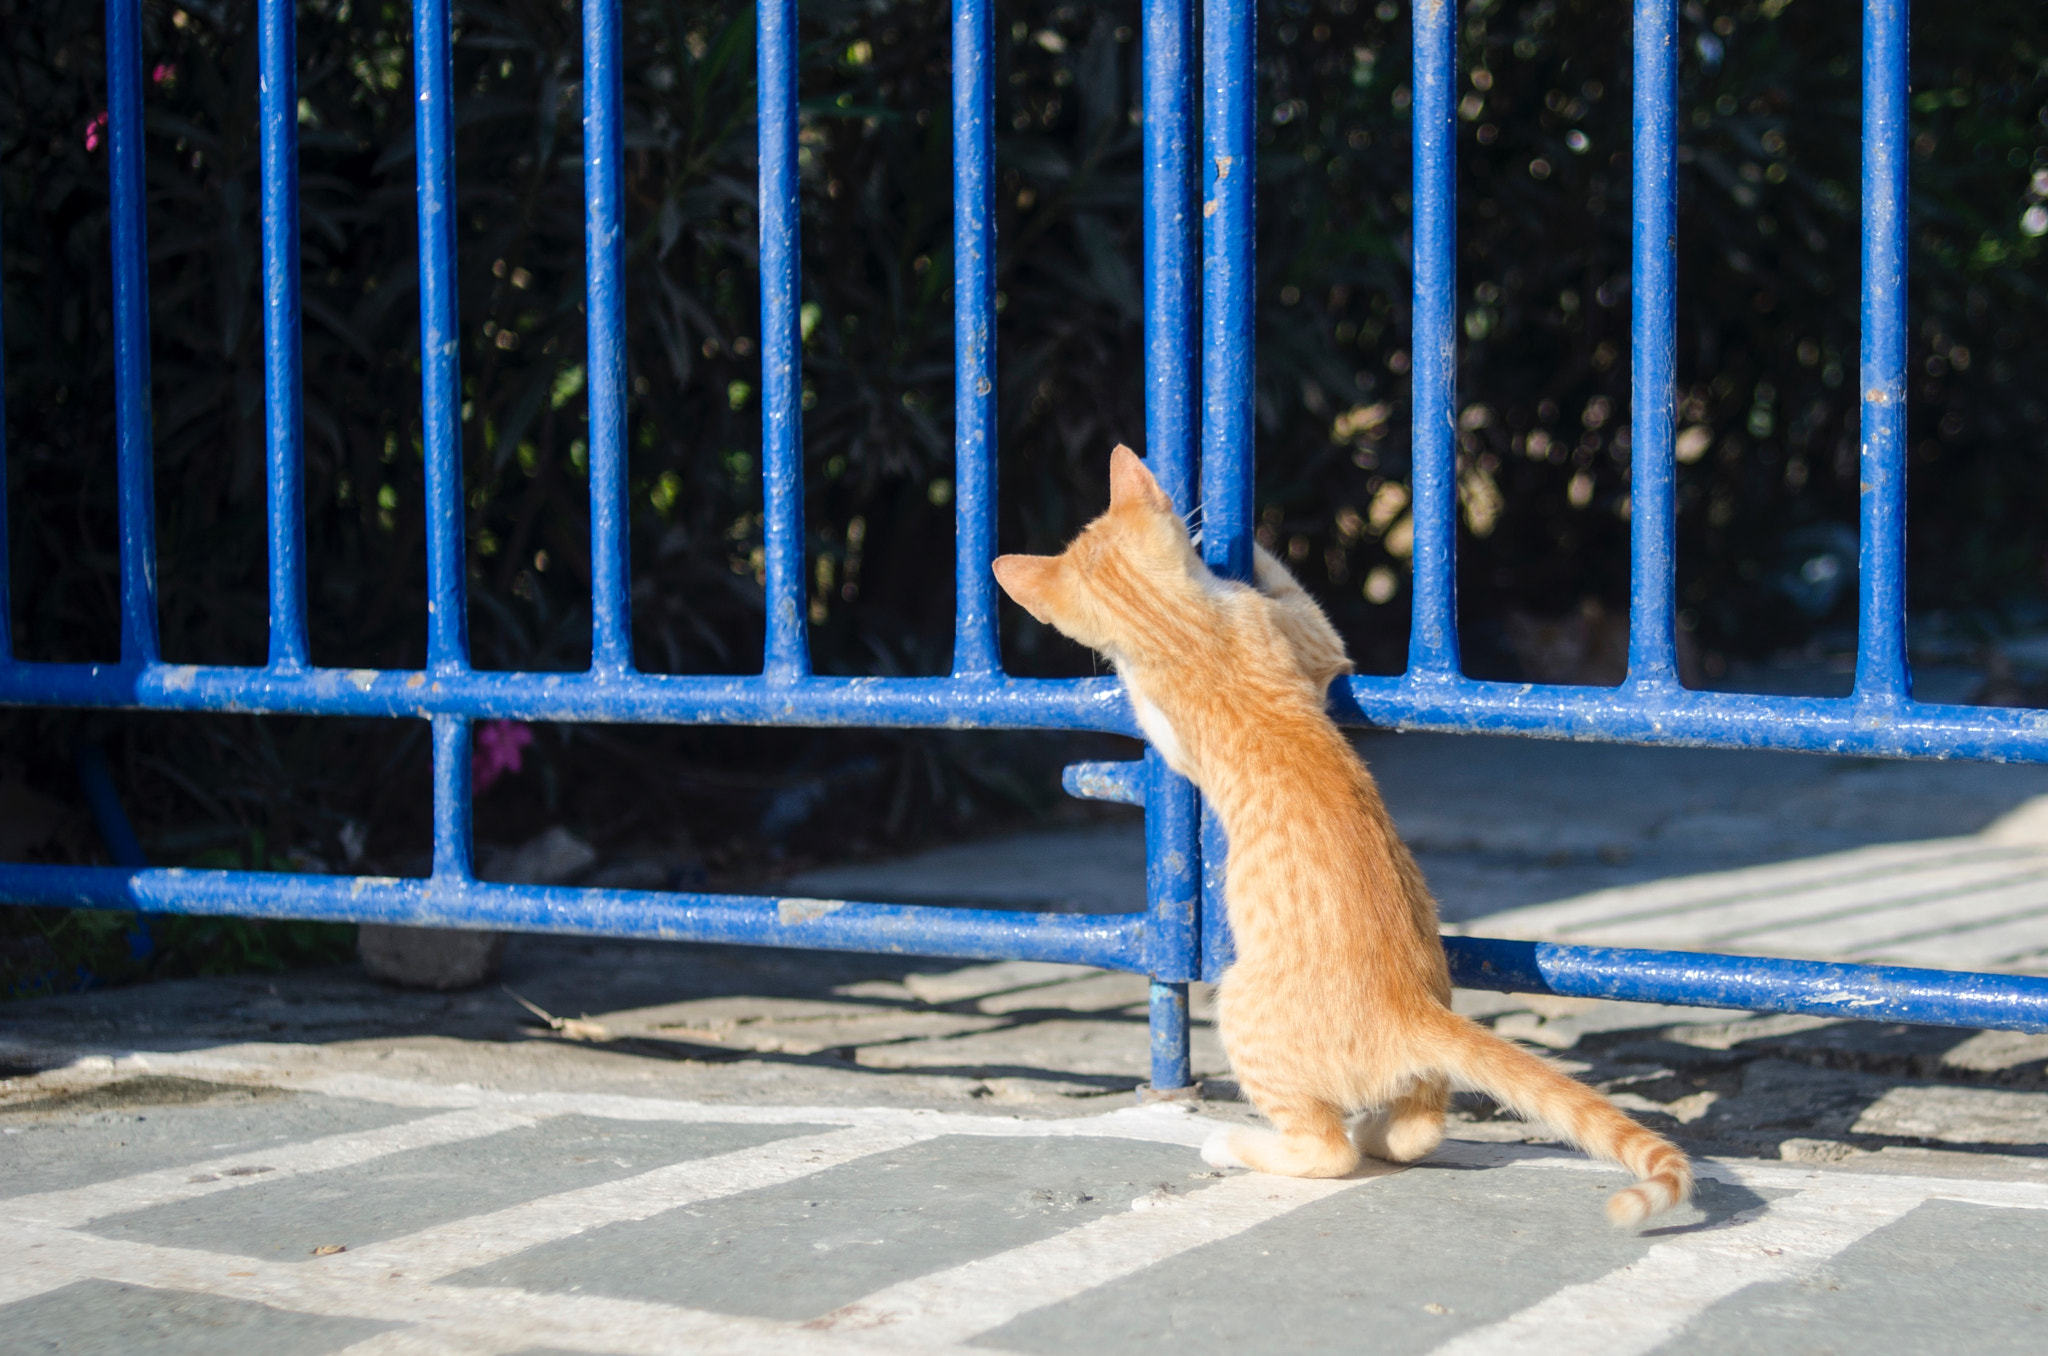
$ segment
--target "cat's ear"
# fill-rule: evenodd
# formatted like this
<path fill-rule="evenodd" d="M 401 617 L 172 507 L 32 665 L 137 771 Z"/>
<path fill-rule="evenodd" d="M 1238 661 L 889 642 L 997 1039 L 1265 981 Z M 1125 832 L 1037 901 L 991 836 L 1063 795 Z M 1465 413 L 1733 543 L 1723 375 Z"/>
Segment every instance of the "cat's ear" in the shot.
<path fill-rule="evenodd" d="M 1041 623 L 1051 625 L 1050 604 L 1061 563 L 1057 557 L 1012 554 L 996 557 L 991 567 L 998 582 L 1008 595 Z"/>
<path fill-rule="evenodd" d="M 1258 591 L 1277 601 L 1289 600 L 1305 592 L 1298 581 L 1286 565 L 1263 546 L 1254 542 L 1253 551 L 1254 582 Z"/>
<path fill-rule="evenodd" d="M 1272 620 L 1299 668 L 1320 692 L 1337 676 L 1354 670 L 1341 639 L 1324 612 L 1281 561 L 1262 546 L 1254 545 L 1254 578 L 1259 592 L 1273 601 Z"/>
<path fill-rule="evenodd" d="M 1112 508 L 1137 503 L 1162 512 L 1173 512 L 1172 503 L 1144 463 L 1128 446 L 1119 444 L 1112 453 L 1110 472 L 1110 500 Z"/>

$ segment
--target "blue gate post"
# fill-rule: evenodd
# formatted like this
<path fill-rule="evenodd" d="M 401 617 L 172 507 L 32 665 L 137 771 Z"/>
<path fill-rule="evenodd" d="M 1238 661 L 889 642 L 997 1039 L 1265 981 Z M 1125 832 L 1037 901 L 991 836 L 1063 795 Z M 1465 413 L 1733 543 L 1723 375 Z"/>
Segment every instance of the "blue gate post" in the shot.
<path fill-rule="evenodd" d="M 998 429 L 996 388 L 995 277 L 994 25 L 992 0 L 954 0 L 952 31 L 953 266 L 955 397 L 955 638 L 951 676 L 970 684 L 996 681 L 1001 669 L 995 585 L 991 568 L 996 539 Z"/>
<path fill-rule="evenodd" d="M 10 544 L 8 525 L 8 501 L 4 334 L 4 318 L 0 318 L 0 666 L 10 665 L 13 658 L 11 625 Z M 4 225 L 0 225 L 0 244 L 4 244 Z M 4 248 L 0 248 L 0 257 L 4 257 Z"/>
<path fill-rule="evenodd" d="M 1145 966 L 1149 973 L 1150 1087 L 1157 1094 L 1189 1087 L 1193 1079 L 1189 1033 L 1189 981 L 1201 975 L 1200 935 L 1199 800 L 1192 783 L 1173 772 L 1155 749 L 1147 748 L 1141 768 L 1147 856 Z"/>
<path fill-rule="evenodd" d="M 431 890 L 445 909 L 473 883 L 471 721 L 458 716 L 437 716 L 432 720 L 433 788 L 433 848 Z"/>
<path fill-rule="evenodd" d="M 117 499 L 120 537 L 121 665 L 134 670 L 155 663 L 159 656 L 156 595 L 147 259 L 145 217 L 145 169 L 141 107 L 142 61 L 139 4 L 132 0 L 107 0 L 108 145 L 113 246 L 117 472 Z"/>
<path fill-rule="evenodd" d="M 453 135 L 452 48 L 447 0 L 415 0 L 414 9 L 416 178 L 426 537 L 428 557 L 428 672 L 435 678 L 454 678 L 468 670 L 464 567 L 465 503 L 463 494 L 459 306 L 455 243 L 456 211 Z"/>
<path fill-rule="evenodd" d="M 1145 0 L 1142 15 L 1142 106 L 1144 151 L 1145 427 L 1147 464 L 1178 510 L 1192 519 L 1196 511 L 1197 373 L 1194 326 L 1197 260 L 1194 221 L 1193 0 Z M 1150 975 L 1151 1087 L 1156 1093 L 1188 1087 L 1193 1082 L 1189 1040 L 1188 982 L 1200 976 L 1200 817 L 1193 785 L 1167 767 L 1154 749 L 1145 752 L 1145 805 L 1147 845 L 1147 965 Z"/>
<path fill-rule="evenodd" d="M 801 351 L 796 0 L 757 0 L 757 30 L 763 473 L 766 628 L 764 675 L 772 685 L 795 684 L 809 675 L 806 613 L 802 605 L 804 578 Z"/>
<path fill-rule="evenodd" d="M 1455 558 L 1458 489 L 1455 469 L 1456 293 L 1455 107 L 1457 6 L 1448 0 L 1413 4 L 1412 147 L 1413 164 L 1411 374 L 1412 617 L 1407 684 L 1450 687 L 1462 682 L 1457 625 Z"/>
<path fill-rule="evenodd" d="M 1630 461 L 1631 589 L 1627 690 L 1631 697 L 1671 699 L 1680 692 L 1675 656 L 1675 454 L 1674 431 L 1676 315 L 1676 165 L 1678 12 L 1676 0 L 1635 0 L 1633 41 L 1632 306 Z"/>
<path fill-rule="evenodd" d="M 583 0 L 583 101 L 587 354 L 588 461 L 591 531 L 592 674 L 597 679 L 626 675 L 632 668 L 626 457 L 627 377 L 624 334 L 623 147 L 619 0 Z"/>
<path fill-rule="evenodd" d="M 1905 509 L 1906 300 L 1905 289 L 1907 205 L 1907 6 L 1905 0 L 1865 0 L 1863 42 L 1863 123 L 1860 382 L 1861 458 L 1859 597 L 1859 644 L 1854 693 L 1860 719 L 1874 724 L 1894 722 L 1910 693 L 1906 657 L 1904 565 Z"/>
<path fill-rule="evenodd" d="M 428 563 L 428 682 L 445 681 L 465 676 L 469 668 L 466 620 L 465 551 L 466 506 L 463 488 L 458 277 L 456 273 L 452 61 L 448 0 L 415 0 L 416 139 L 425 510 Z M 434 836 L 431 894 L 461 893 L 471 880 L 469 718 L 449 712 L 432 717 Z"/>
<path fill-rule="evenodd" d="M 1204 0 L 1203 43 L 1203 217 L 1201 524 L 1203 555 L 1213 570 L 1232 579 L 1250 579 L 1255 452 L 1254 375 L 1256 313 L 1255 222 L 1256 96 L 1256 0 Z M 1214 813 L 1204 805 L 1202 817 L 1203 898 L 1201 932 L 1204 979 L 1218 979 L 1234 955 L 1222 892 L 1228 841 Z"/>
<path fill-rule="evenodd" d="M 301 353 L 298 151 L 294 4 L 289 0 L 260 0 L 258 15 L 260 179 L 264 310 L 266 472 L 269 560 L 269 663 L 274 668 L 298 670 L 310 665 L 305 575 Z"/>

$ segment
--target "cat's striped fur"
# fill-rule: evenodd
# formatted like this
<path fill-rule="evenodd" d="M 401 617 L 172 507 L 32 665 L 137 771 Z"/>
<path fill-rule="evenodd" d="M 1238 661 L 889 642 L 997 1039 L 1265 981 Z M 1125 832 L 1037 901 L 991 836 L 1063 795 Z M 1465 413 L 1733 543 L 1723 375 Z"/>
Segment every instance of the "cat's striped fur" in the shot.
<path fill-rule="evenodd" d="M 1145 729 L 1171 765 L 1194 781 L 1220 816 L 1230 844 L 1225 894 L 1238 957 L 1219 985 L 1218 1008 L 1223 1043 L 1241 1087 L 1274 1127 L 1221 1130 L 1203 1150 L 1210 1162 L 1293 1176 L 1342 1176 L 1357 1168 L 1362 1152 L 1401 1163 L 1424 1157 L 1440 1143 L 1451 1089 L 1475 1089 L 1638 1178 L 1608 1200 L 1609 1218 L 1629 1226 L 1690 1196 L 1693 1175 L 1685 1154 L 1596 1092 L 1450 1009 L 1450 985 L 1432 897 L 1360 757 L 1324 709 L 1327 682 L 1350 667 L 1334 628 L 1278 560 L 1258 552 L 1255 588 L 1217 578 L 1201 561 L 1180 518 L 1140 459 L 1120 446 L 1112 456 L 1110 508 L 1057 557 L 1005 556 L 994 563 L 1001 586 L 1033 615 L 1109 658 L 1125 681 Z"/>

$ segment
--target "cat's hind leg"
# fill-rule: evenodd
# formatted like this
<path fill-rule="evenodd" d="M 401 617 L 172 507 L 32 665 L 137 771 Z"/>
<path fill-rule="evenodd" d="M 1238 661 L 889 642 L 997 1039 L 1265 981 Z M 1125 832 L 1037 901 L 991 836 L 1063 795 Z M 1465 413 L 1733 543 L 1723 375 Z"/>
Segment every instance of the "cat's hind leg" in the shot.
<path fill-rule="evenodd" d="M 1362 1153 L 1392 1163 L 1408 1163 L 1422 1159 L 1435 1150 L 1444 1138 L 1444 1122 L 1450 1094 L 1449 1082 L 1434 1073 L 1420 1078 L 1385 1108 L 1363 1117 L 1353 1129 L 1353 1141 Z"/>
<path fill-rule="evenodd" d="M 1343 1177 L 1359 1166 L 1360 1151 L 1345 1132 L 1343 1117 L 1328 1103 L 1306 1100 L 1287 1103 L 1259 1103 L 1275 1128 L 1233 1127 L 1214 1132 L 1203 1145 L 1202 1156 L 1212 1166 L 1245 1168 L 1276 1175 L 1318 1178 Z"/>

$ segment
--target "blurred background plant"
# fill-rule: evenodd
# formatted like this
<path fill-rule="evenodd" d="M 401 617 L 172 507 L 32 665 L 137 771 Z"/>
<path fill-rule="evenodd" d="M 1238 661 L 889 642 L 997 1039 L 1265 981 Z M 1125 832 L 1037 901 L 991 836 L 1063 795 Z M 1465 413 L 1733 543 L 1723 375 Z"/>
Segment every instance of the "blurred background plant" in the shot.
<path fill-rule="evenodd" d="M 1681 23 L 1681 617 L 1699 681 L 1739 683 L 1746 660 L 1846 648 L 1855 591 L 1859 9 L 1847 0 L 1687 3 Z M 1629 91 L 1627 9 L 1617 0 L 1471 0 L 1459 20 L 1461 606 L 1472 673 L 1600 681 L 1625 602 L 1628 519 Z M 951 658 L 950 11 L 936 0 L 820 0 L 802 6 L 805 388 L 811 648 L 825 673 L 939 674 Z M 1260 39 L 1259 532 L 1326 602 L 1366 671 L 1399 671 L 1407 635 L 1409 12 L 1398 0 L 1281 0 L 1263 7 Z M 729 0 L 625 1 L 630 429 L 635 652 L 650 670 L 741 673 L 756 666 L 761 632 L 752 8 Z M 2036 468 L 2048 339 L 2036 264 L 2048 226 L 2048 13 L 1994 0 L 1920 23 L 1914 32 L 1911 561 L 1916 637 L 1979 651 L 2042 624 L 2048 488 Z M 455 57 L 468 553 L 475 660 L 485 667 L 569 670 L 587 663 L 589 627 L 582 283 L 579 8 L 562 0 L 462 0 Z M 315 661 L 328 666 L 417 666 L 425 634 L 409 8 L 395 0 L 302 0 L 299 21 L 308 534 Z M 1005 0 L 997 31 L 1002 544 L 1048 550 L 1101 506 L 1106 447 L 1142 441 L 1137 4 Z M 265 651 L 258 214 L 252 0 L 144 3 L 153 371 L 164 653 L 178 662 L 259 663 Z M 117 638 L 102 19 L 95 7 L 0 0 L 0 215 L 13 638 L 25 659 L 111 659 Z M 688 879 L 740 880 L 776 866 L 976 831 L 1057 805 L 1053 769 L 1086 739 L 537 726 L 478 804 L 479 838 L 508 845 L 563 822 L 602 847 L 657 842 Z M 102 742 L 152 861 L 417 870 L 426 846 L 426 744 L 410 723 L 0 712 L 1 782 L 65 811 L 9 856 L 96 860 L 70 761 L 80 739 Z M 95 969 L 131 926 L 14 910 L 0 926 L 14 976 Z M 157 972 L 337 954 L 345 936 L 202 922 L 212 932 L 134 963 Z M 1011 611 L 1005 652 L 1021 673 L 1086 673 L 1087 656 Z"/>

